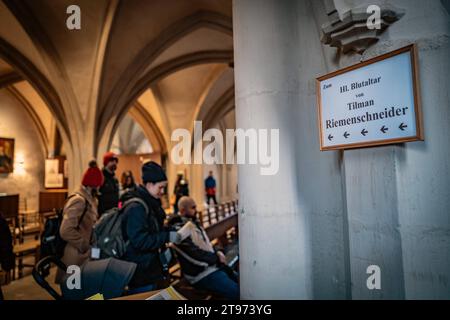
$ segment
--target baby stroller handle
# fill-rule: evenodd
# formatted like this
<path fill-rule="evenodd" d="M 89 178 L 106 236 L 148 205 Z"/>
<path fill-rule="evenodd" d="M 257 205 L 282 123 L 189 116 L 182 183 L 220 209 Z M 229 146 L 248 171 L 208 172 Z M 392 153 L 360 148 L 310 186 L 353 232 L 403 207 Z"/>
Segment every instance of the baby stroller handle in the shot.
<path fill-rule="evenodd" d="M 51 296 L 57 300 L 61 300 L 64 298 L 56 292 L 46 280 L 50 273 L 51 264 L 54 264 L 65 272 L 67 269 L 66 265 L 58 258 L 54 256 L 47 256 L 38 262 L 33 269 L 32 274 L 35 281 L 51 295 Z"/>

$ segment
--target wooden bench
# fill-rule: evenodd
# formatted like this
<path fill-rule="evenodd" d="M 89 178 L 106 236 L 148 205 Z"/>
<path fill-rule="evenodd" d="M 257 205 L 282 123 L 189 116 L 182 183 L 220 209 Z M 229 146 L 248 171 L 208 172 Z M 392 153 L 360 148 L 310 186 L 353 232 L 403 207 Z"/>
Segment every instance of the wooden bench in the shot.
<path fill-rule="evenodd" d="M 16 258 L 19 262 L 17 265 L 18 274 L 18 278 L 21 278 L 23 275 L 23 271 L 24 267 L 34 267 L 34 265 L 26 264 L 23 263 L 23 258 L 27 256 L 34 255 L 34 263 L 38 262 L 39 257 L 39 253 L 40 241 L 38 240 L 31 241 L 20 244 L 14 245 L 13 252 Z M 16 280 L 15 271 L 13 273 L 13 280 Z"/>
<path fill-rule="evenodd" d="M 226 203 L 210 206 L 199 212 L 198 213 L 197 217 L 201 223 L 203 227 L 207 227 L 218 222 L 231 215 L 237 213 L 238 209 L 238 201 L 231 201 Z"/>
<path fill-rule="evenodd" d="M 233 228 L 238 226 L 238 217 L 237 213 L 235 213 L 224 218 L 216 223 L 212 224 L 205 228 L 205 230 L 210 240 L 217 239 L 219 239 L 225 235 L 226 235 L 227 231 Z"/>
<path fill-rule="evenodd" d="M 25 212 L 19 212 L 19 220 L 18 233 L 19 243 L 23 243 L 26 239 L 31 237 L 35 240 L 39 240 L 39 236 L 42 231 L 42 228 L 40 216 L 38 212 L 30 211 Z"/>

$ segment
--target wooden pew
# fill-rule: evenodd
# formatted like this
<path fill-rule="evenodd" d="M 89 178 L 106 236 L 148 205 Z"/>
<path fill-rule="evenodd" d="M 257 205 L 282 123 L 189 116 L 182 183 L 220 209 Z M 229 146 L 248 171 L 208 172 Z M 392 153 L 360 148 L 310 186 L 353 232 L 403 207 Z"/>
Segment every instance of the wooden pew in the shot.
<path fill-rule="evenodd" d="M 68 190 L 47 190 L 39 192 L 39 214 L 44 215 L 47 213 L 53 212 L 59 209 L 63 208 L 68 195 Z"/>
<path fill-rule="evenodd" d="M 237 213 L 235 213 L 224 218 L 216 223 L 212 224 L 205 228 L 205 230 L 210 240 L 218 239 L 226 235 L 227 231 L 234 227 L 238 227 L 238 217 Z"/>
<path fill-rule="evenodd" d="M 24 267 L 28 267 L 32 268 L 39 259 L 39 252 L 40 242 L 38 239 L 33 241 L 27 242 L 20 244 L 15 245 L 13 250 L 15 257 L 18 261 L 17 267 L 18 279 L 22 278 L 23 272 Z M 31 255 L 34 257 L 34 264 L 24 264 L 23 261 L 24 257 L 28 256 Z M 13 280 L 16 280 L 15 271 L 13 274 Z"/>

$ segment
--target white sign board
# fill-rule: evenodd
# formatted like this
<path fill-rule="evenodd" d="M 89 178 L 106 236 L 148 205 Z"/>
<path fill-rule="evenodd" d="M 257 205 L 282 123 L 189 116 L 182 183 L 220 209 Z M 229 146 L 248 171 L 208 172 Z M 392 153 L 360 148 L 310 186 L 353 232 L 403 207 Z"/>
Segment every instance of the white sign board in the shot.
<path fill-rule="evenodd" d="M 319 78 L 317 79 L 320 137 L 321 150 L 329 150 L 354 148 L 411 141 L 423 140 L 418 89 L 418 76 L 416 68 L 417 56 L 415 46 L 412 45 Z"/>
<path fill-rule="evenodd" d="M 59 174 L 59 160 L 57 159 L 46 159 L 45 162 L 45 188 L 62 188 L 64 185 L 64 179 L 63 174 Z"/>

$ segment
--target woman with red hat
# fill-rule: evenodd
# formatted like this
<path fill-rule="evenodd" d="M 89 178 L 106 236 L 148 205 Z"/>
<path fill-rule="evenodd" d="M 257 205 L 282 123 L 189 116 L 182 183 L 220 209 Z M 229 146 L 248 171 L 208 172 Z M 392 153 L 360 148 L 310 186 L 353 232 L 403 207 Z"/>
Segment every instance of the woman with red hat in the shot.
<path fill-rule="evenodd" d="M 64 207 L 63 214 L 63 219 L 60 229 L 60 235 L 67 243 L 65 247 L 62 262 L 67 266 L 74 265 L 81 266 L 90 256 L 90 243 L 93 227 L 98 218 L 97 205 L 98 207 L 97 198 L 98 191 L 104 180 L 103 174 L 95 161 L 91 161 L 88 168 L 84 174 L 81 185 L 77 191 L 68 198 Z M 61 283 L 65 275 L 62 270 L 58 270 L 56 277 L 56 283 Z"/>

